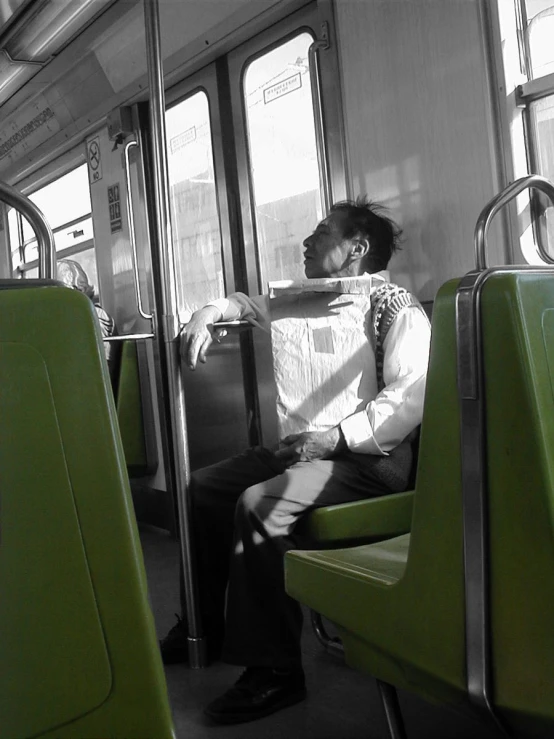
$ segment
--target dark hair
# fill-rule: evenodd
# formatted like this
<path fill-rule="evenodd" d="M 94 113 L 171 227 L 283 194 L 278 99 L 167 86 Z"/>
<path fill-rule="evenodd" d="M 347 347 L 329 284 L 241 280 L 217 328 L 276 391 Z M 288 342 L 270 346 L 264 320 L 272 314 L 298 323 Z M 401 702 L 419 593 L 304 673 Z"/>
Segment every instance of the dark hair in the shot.
<path fill-rule="evenodd" d="M 85 271 L 78 262 L 70 259 L 60 259 L 57 263 L 57 279 L 67 286 L 83 293 L 92 300 L 94 297 L 94 287 L 89 283 L 87 275 Z"/>
<path fill-rule="evenodd" d="M 343 214 L 344 218 L 341 226 L 343 238 L 352 239 L 359 237 L 366 238 L 369 242 L 371 248 L 366 257 L 364 267 L 371 272 L 375 272 L 386 269 L 393 254 L 400 249 L 402 231 L 394 221 L 387 215 L 387 209 L 379 203 L 369 201 L 366 196 L 359 196 L 355 201 L 347 200 L 336 203 L 330 207 L 331 212 Z"/>

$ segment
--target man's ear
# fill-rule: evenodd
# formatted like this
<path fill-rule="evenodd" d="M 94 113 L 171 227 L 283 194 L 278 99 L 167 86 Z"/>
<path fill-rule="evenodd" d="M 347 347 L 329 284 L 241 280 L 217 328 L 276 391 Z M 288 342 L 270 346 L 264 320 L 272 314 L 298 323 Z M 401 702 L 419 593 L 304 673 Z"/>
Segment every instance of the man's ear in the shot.
<path fill-rule="evenodd" d="M 370 244 L 368 239 L 364 238 L 358 238 L 353 242 L 351 254 L 353 258 L 358 259 L 363 259 L 369 254 L 370 250 Z"/>

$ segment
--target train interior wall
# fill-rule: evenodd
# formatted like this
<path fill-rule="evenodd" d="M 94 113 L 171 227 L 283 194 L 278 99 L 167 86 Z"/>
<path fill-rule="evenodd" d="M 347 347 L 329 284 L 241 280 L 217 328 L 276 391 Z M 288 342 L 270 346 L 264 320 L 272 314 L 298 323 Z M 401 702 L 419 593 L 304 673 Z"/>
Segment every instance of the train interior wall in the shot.
<path fill-rule="evenodd" d="M 364 192 L 387 205 L 403 224 L 405 240 L 404 248 L 391 264 L 393 278 L 425 300 L 432 300 L 439 286 L 450 277 L 463 274 L 474 267 L 473 230 L 482 206 L 497 192 L 492 135 L 492 103 L 488 92 L 479 3 L 465 0 L 372 2 L 361 0 L 338 0 L 336 12 L 341 55 L 344 103 L 352 193 Z M 505 246 L 496 233 L 490 251 L 490 263 L 499 264 L 506 262 Z"/>

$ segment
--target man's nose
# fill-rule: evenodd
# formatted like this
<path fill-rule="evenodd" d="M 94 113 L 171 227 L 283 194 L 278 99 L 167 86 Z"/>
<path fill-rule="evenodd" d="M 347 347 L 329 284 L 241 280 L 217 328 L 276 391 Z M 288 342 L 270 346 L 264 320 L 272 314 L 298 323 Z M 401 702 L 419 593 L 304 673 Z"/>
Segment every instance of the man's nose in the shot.
<path fill-rule="evenodd" d="M 303 242 L 303 246 L 307 248 L 310 246 L 312 237 L 314 235 L 309 235 L 309 236 L 305 238 Z"/>

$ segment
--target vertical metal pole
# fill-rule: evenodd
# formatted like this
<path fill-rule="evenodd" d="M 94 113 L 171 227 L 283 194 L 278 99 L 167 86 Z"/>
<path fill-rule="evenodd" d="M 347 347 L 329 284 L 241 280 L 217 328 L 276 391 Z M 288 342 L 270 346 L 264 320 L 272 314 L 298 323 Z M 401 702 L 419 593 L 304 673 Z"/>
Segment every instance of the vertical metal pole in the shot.
<path fill-rule="evenodd" d="M 190 502 L 188 494 L 190 471 L 183 382 L 180 368 L 178 346 L 176 339 L 178 332 L 178 318 L 176 314 L 176 283 L 169 203 L 165 119 L 165 100 L 160 37 L 159 0 L 144 0 L 144 11 L 148 76 L 150 91 L 150 121 L 152 148 L 152 165 L 154 184 L 155 223 L 161 275 L 160 300 L 162 312 L 157 321 L 158 331 L 164 344 L 167 364 L 169 399 L 175 462 L 175 481 L 180 533 L 180 550 L 186 595 L 187 617 L 189 633 L 189 661 L 192 668 L 202 667 L 206 664 L 204 640 L 202 636 L 194 569 L 192 560 Z"/>
<path fill-rule="evenodd" d="M 386 721 L 390 739 L 407 739 L 407 737 L 396 690 L 393 686 L 380 680 L 376 680 L 377 685 L 384 709 Z"/>

